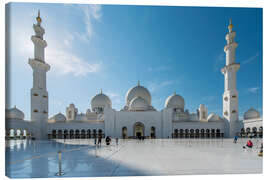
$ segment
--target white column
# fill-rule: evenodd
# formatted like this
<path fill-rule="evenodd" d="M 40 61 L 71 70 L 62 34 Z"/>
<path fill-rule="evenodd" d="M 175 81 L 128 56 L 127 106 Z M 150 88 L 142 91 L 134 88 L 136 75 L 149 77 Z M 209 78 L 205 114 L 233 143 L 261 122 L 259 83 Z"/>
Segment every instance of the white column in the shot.
<path fill-rule="evenodd" d="M 230 123 L 230 137 L 233 137 L 238 131 L 239 118 L 238 105 L 238 92 L 236 88 L 236 73 L 239 69 L 240 68 L 240 64 L 235 62 L 235 51 L 238 45 L 234 40 L 234 39 L 236 35 L 235 31 L 232 31 L 233 26 L 230 20 L 230 23 L 228 27 L 229 32 L 226 35 L 226 39 L 227 43 L 224 48 L 224 52 L 226 53 L 226 65 L 221 71 L 224 75 L 225 81 L 224 79 L 224 84 L 223 105 L 223 115 Z"/>
<path fill-rule="evenodd" d="M 48 94 L 46 86 L 46 73 L 50 68 L 49 64 L 46 63 L 44 59 L 44 50 L 47 45 L 46 41 L 42 39 L 45 32 L 45 31 L 41 25 L 41 20 L 39 12 L 37 19 L 36 17 L 37 23 L 33 25 L 33 30 L 34 28 L 35 34 L 31 38 L 34 44 L 34 58 L 30 58 L 28 63 L 32 67 L 33 71 L 33 86 L 31 90 L 31 121 L 35 122 L 35 126 L 34 137 L 37 139 L 47 139 L 47 132 L 48 110 Z"/>

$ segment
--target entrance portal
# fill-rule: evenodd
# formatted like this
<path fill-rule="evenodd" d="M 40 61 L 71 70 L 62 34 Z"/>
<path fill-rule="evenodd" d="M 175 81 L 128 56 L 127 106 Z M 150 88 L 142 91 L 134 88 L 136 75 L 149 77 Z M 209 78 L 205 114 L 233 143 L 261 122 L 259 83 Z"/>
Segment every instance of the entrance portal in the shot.
<path fill-rule="evenodd" d="M 141 139 L 142 136 L 143 138 L 144 134 L 144 125 L 140 122 L 138 122 L 134 124 L 134 134 L 135 138 Z"/>

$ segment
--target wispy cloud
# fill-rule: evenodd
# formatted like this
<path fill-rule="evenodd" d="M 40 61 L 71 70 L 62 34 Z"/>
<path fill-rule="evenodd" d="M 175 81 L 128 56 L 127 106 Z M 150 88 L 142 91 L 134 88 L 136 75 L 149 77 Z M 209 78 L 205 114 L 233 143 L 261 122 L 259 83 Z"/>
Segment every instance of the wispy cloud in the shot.
<path fill-rule="evenodd" d="M 220 53 L 215 59 L 214 64 L 214 71 L 216 72 L 220 70 L 225 64 L 225 59 L 226 57 L 224 52 Z"/>
<path fill-rule="evenodd" d="M 96 73 L 100 71 L 102 66 L 102 62 L 94 63 L 90 63 L 79 57 L 65 50 L 57 49 L 49 49 L 47 53 L 47 62 L 51 65 L 52 69 L 52 71 L 58 74 L 62 75 L 71 74 L 75 76 L 84 76 L 90 73 Z"/>
<path fill-rule="evenodd" d="M 252 88 L 248 88 L 248 92 L 253 93 L 257 93 L 260 88 L 261 87 L 250 87 Z"/>
<path fill-rule="evenodd" d="M 258 60 L 258 56 L 262 53 L 261 52 L 257 52 L 256 54 L 243 61 L 242 60 L 242 64 L 247 64 L 251 63 L 256 60 Z"/>
<path fill-rule="evenodd" d="M 76 34 L 80 39 L 84 41 L 89 42 L 91 38 L 93 33 L 93 29 L 92 22 L 94 20 L 100 21 L 100 20 L 102 16 L 102 9 L 101 5 L 79 5 L 79 7 L 82 11 L 84 15 L 84 18 L 85 32 L 81 34 L 82 33 L 76 33 Z"/>
<path fill-rule="evenodd" d="M 171 85 L 175 83 L 175 81 L 171 80 L 167 80 L 169 81 L 158 82 L 160 83 L 156 82 L 149 82 L 148 85 L 150 91 L 153 92 L 154 92 L 164 87 L 170 86 Z"/>

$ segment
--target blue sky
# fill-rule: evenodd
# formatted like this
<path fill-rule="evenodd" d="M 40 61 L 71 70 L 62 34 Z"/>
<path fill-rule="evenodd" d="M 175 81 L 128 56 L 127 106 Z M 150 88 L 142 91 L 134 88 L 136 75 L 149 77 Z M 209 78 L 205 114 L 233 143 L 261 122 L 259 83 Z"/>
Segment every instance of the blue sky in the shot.
<path fill-rule="evenodd" d="M 39 8 L 43 20 L 42 25 L 45 29 L 46 33 L 44 37 L 48 44 L 46 51 L 45 60 L 51 65 L 51 69 L 47 74 L 47 87 L 49 94 L 49 116 L 59 112 L 65 113 L 65 109 L 70 103 L 74 103 L 81 113 L 90 107 L 91 98 L 101 90 L 111 98 L 113 109 L 120 110 L 125 104 L 125 93 L 132 87 L 136 85 L 138 80 L 152 93 L 152 105 L 158 110 L 163 109 L 166 98 L 175 91 L 185 99 L 186 104 L 185 108 L 194 113 L 200 104 L 206 104 L 209 112 L 215 112 L 222 116 L 222 96 L 224 89 L 224 78 L 220 70 L 225 64 L 225 55 L 223 48 L 226 43 L 225 38 L 228 22 L 231 17 L 236 33 L 236 40 L 239 45 L 236 52 L 236 59 L 241 65 L 237 75 L 237 88 L 239 92 L 239 109 L 241 117 L 245 111 L 251 107 L 258 109 L 262 113 L 262 8 L 219 8 L 197 7 L 147 6 L 91 5 L 9 3 L 10 17 L 10 47 L 10 100 L 9 107 L 15 105 L 25 112 L 26 119 L 30 119 L 30 90 L 32 86 L 32 71 L 28 63 L 28 58 L 33 56 L 33 45 L 30 38 L 34 33 L 32 27 Z"/>

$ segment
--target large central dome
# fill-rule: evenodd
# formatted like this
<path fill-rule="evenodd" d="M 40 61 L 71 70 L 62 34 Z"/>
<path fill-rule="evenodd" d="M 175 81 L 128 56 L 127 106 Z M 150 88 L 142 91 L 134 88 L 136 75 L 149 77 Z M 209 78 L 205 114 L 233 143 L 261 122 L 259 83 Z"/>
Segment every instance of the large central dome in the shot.
<path fill-rule="evenodd" d="M 138 85 L 134 87 L 129 90 L 128 91 L 126 95 L 126 105 L 129 106 L 132 99 L 134 99 L 136 97 L 140 97 L 144 99 L 150 107 L 151 103 L 151 97 L 150 93 L 145 87 L 141 86 L 139 82 L 138 81 Z"/>

